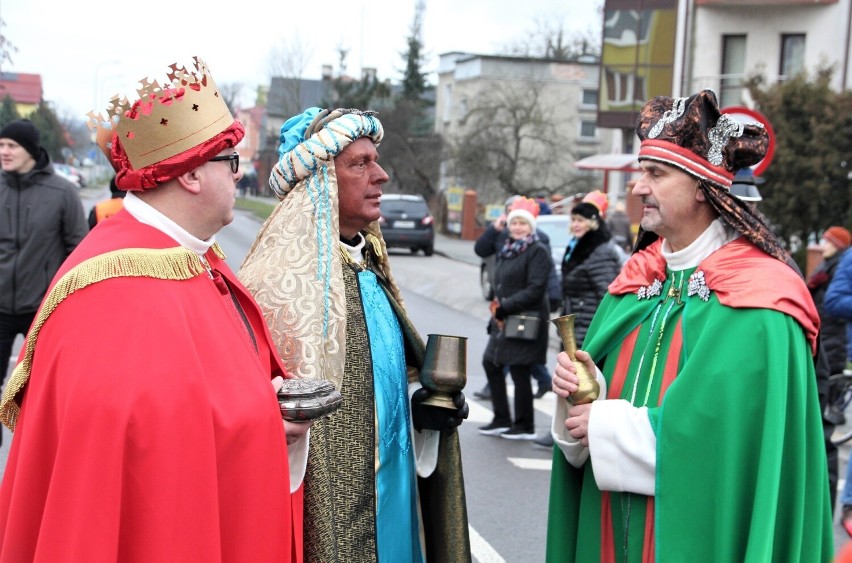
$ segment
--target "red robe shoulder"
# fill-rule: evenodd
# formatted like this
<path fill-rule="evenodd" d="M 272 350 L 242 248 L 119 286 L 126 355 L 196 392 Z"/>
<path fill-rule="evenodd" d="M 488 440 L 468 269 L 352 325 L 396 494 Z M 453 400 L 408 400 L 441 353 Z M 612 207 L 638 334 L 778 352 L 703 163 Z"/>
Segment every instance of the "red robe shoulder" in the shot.
<path fill-rule="evenodd" d="M 813 354 L 816 354 L 816 345 L 820 322 L 818 313 L 805 283 L 801 276 L 787 264 L 768 255 L 744 237 L 738 237 L 712 253 L 700 263 L 696 270 L 704 273 L 706 285 L 715 294 L 722 305 L 734 308 L 764 308 L 778 311 L 793 317 L 803 329 Z M 666 277 L 666 262 L 661 253 L 662 240 L 658 240 L 632 256 L 620 274 L 609 287 L 609 292 L 614 295 L 622 295 L 636 292 L 657 280 L 664 281 Z"/>

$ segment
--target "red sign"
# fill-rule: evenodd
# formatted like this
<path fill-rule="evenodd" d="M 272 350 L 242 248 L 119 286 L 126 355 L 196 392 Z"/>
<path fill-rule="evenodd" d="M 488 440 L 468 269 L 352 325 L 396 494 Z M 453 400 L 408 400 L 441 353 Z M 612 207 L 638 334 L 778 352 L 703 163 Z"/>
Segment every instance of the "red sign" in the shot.
<path fill-rule="evenodd" d="M 729 106 L 721 109 L 721 113 L 730 115 L 742 123 L 749 123 L 758 122 L 762 124 L 767 132 L 769 137 L 769 145 L 765 157 L 753 167 L 753 172 L 755 176 L 760 176 L 768 167 L 773 157 L 776 143 L 774 130 L 768 118 L 758 111 L 742 106 Z"/>

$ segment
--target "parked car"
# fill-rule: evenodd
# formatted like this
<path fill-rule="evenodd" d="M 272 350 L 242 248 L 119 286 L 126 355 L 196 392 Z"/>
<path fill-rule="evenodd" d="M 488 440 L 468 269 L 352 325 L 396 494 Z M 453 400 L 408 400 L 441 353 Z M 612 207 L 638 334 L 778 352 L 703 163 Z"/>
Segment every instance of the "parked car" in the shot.
<path fill-rule="evenodd" d="M 67 164 L 61 163 L 54 163 L 53 165 L 56 173 L 60 176 L 68 180 L 74 184 L 79 188 L 85 187 L 85 179 L 78 169 Z"/>
<path fill-rule="evenodd" d="M 424 198 L 419 195 L 397 194 L 383 194 L 381 200 L 381 214 L 380 223 L 383 236 L 388 248 L 395 247 L 409 248 L 413 254 L 421 249 L 426 256 L 432 256 L 434 251 L 434 221 Z"/>
<path fill-rule="evenodd" d="M 571 215 L 561 215 L 553 214 L 536 217 L 536 228 L 549 236 L 551 253 L 557 275 L 561 278 L 561 261 L 569 241 L 572 236 L 570 229 Z M 480 268 L 480 285 L 483 298 L 489 301 L 493 299 L 493 292 L 492 283 L 496 258 L 492 255 L 482 260 Z"/>

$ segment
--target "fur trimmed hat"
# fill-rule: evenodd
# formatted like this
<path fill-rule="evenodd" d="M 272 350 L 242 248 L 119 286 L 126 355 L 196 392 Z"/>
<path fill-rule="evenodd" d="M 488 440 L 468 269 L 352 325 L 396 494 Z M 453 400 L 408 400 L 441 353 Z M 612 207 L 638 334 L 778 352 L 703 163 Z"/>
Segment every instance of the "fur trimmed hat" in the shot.
<path fill-rule="evenodd" d="M 699 179 L 728 190 L 732 183 L 734 171 L 754 165 L 765 156 L 769 145 L 769 137 L 763 125 L 757 122 L 745 124 L 720 111 L 715 93 L 711 90 L 704 90 L 689 97 L 677 98 L 655 97 L 644 106 L 637 123 L 636 132 L 641 141 L 639 160 L 652 160 L 671 165 Z"/>
<path fill-rule="evenodd" d="M 597 206 L 590 202 L 583 201 L 572 208 L 571 213 L 573 215 L 578 215 L 590 220 L 596 220 L 600 222 L 602 218 L 600 210 Z"/>

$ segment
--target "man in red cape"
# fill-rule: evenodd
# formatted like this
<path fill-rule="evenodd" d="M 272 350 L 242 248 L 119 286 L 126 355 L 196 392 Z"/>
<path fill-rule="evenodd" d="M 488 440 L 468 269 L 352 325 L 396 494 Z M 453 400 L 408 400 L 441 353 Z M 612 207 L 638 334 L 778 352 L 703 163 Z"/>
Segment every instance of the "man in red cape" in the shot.
<path fill-rule="evenodd" d="M 285 374 L 258 306 L 226 264 L 214 235 L 233 218 L 235 186 L 241 175 L 235 147 L 245 133 L 241 124 L 233 119 L 202 62 L 195 60 L 199 76 L 172 67 L 173 88 L 152 87 L 133 107 L 115 107 L 101 138 L 108 140 L 118 187 L 128 191 L 123 210 L 91 232 L 60 269 L 34 321 L 18 364 L 0 402 L 0 418 L 15 434 L 0 493 L 0 561 L 152 561 L 175 560 L 220 561 L 292 561 L 301 559 L 301 482 L 306 460 L 307 424 L 283 424 L 274 390 Z"/>

